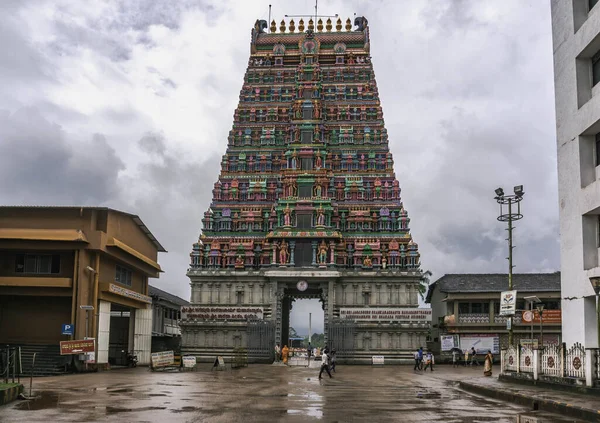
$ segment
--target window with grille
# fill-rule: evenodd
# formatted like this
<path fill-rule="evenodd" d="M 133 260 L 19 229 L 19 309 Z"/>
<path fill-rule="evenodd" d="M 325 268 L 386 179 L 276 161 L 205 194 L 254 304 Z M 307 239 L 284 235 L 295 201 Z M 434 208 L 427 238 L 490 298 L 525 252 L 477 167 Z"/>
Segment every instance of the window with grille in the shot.
<path fill-rule="evenodd" d="M 313 115 L 312 107 L 310 106 L 304 106 L 303 108 L 302 115 L 303 119 L 312 119 L 312 113 Z"/>
<path fill-rule="evenodd" d="M 312 143 L 313 136 L 313 132 L 310 130 L 305 130 L 301 132 L 301 142 L 304 143 Z"/>
<path fill-rule="evenodd" d="M 116 265 L 116 268 L 115 281 L 124 285 L 131 286 L 132 284 L 132 272 L 131 270 L 119 265 Z"/>
<path fill-rule="evenodd" d="M 304 170 L 312 170 L 313 168 L 313 159 L 311 158 L 302 158 L 301 161 L 301 169 Z"/>
<path fill-rule="evenodd" d="M 312 215 L 310 214 L 297 214 L 297 228 L 300 229 L 308 229 L 312 228 Z"/>
<path fill-rule="evenodd" d="M 16 254 L 15 271 L 17 273 L 42 274 L 56 274 L 60 273 L 60 254 Z"/>
<path fill-rule="evenodd" d="M 298 191 L 300 199 L 301 198 L 308 198 L 312 197 L 312 193 L 313 187 L 312 185 L 299 185 Z"/>

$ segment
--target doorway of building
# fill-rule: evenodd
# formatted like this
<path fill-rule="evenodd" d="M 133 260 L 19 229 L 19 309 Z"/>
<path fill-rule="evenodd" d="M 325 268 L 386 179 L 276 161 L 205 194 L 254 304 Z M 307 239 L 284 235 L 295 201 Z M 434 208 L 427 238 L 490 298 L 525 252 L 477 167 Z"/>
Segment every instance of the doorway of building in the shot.
<path fill-rule="evenodd" d="M 291 345 L 295 347 L 305 347 L 305 341 L 310 335 L 311 346 L 321 348 L 325 346 L 324 333 L 324 315 L 323 304 L 321 300 L 317 298 L 297 298 L 293 300 L 289 320 L 289 332 L 288 339 Z"/>
<path fill-rule="evenodd" d="M 133 347 L 132 332 L 133 312 L 130 308 L 112 303 L 111 308 L 110 323 L 109 342 L 109 364 L 113 366 L 127 366 L 127 354 Z"/>

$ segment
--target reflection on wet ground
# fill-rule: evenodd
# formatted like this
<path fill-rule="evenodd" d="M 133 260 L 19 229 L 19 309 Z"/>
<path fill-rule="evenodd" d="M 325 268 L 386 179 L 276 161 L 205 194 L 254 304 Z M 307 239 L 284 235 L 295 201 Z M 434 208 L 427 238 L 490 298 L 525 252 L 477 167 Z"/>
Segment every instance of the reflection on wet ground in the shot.
<path fill-rule="evenodd" d="M 202 371 L 190 373 L 156 373 L 140 368 L 92 374 L 35 379 L 34 384 L 35 400 L 16 402 L 0 409 L 0 421 L 21 422 L 97 421 L 158 422 L 304 422 L 311 421 L 334 422 L 414 422 L 561 422 L 574 421 L 560 416 L 529 410 L 517 405 L 497 401 L 458 390 L 452 380 L 466 375 L 441 369 L 433 376 L 413 373 L 409 367 L 395 366 L 376 368 L 365 366 L 340 366 L 333 379 L 317 380 L 315 369 L 260 365 L 254 365 L 243 369 L 219 372 Z"/>

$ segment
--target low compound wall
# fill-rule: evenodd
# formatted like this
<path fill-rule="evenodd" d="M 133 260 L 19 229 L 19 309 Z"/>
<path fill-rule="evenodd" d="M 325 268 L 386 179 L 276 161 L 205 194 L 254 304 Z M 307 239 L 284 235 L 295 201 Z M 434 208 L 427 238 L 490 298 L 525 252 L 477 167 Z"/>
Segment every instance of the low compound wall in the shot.
<path fill-rule="evenodd" d="M 12 401 L 16 400 L 19 394 L 23 392 L 23 385 L 14 383 L 16 384 L 0 384 L 0 406 L 7 404 Z"/>

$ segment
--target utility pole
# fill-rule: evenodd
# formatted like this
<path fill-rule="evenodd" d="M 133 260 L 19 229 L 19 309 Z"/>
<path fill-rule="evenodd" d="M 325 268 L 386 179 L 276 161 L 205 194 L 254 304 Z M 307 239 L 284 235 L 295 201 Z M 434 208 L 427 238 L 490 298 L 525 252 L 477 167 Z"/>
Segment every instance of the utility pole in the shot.
<path fill-rule="evenodd" d="M 311 343 L 312 329 L 311 325 L 311 321 L 312 313 L 309 313 L 309 331 L 308 340 L 309 344 Z"/>
<path fill-rule="evenodd" d="M 513 248 L 513 220 L 519 220 L 523 218 L 520 209 L 520 203 L 523 198 L 524 193 L 522 184 L 514 187 L 514 195 L 505 195 L 502 188 L 498 188 L 494 191 L 496 195 L 495 199 L 500 205 L 500 213 L 497 219 L 499 221 L 508 223 L 508 239 L 507 239 L 509 248 L 508 255 L 509 268 L 508 271 L 508 290 L 511 291 L 514 289 L 513 282 Z M 506 323 L 509 327 L 508 340 L 509 345 L 513 345 L 513 333 L 512 316 L 506 317 L 511 321 Z M 516 213 L 513 213 L 512 204 L 517 204 L 518 208 Z M 504 206 L 507 205 L 507 213 L 505 213 Z"/>

